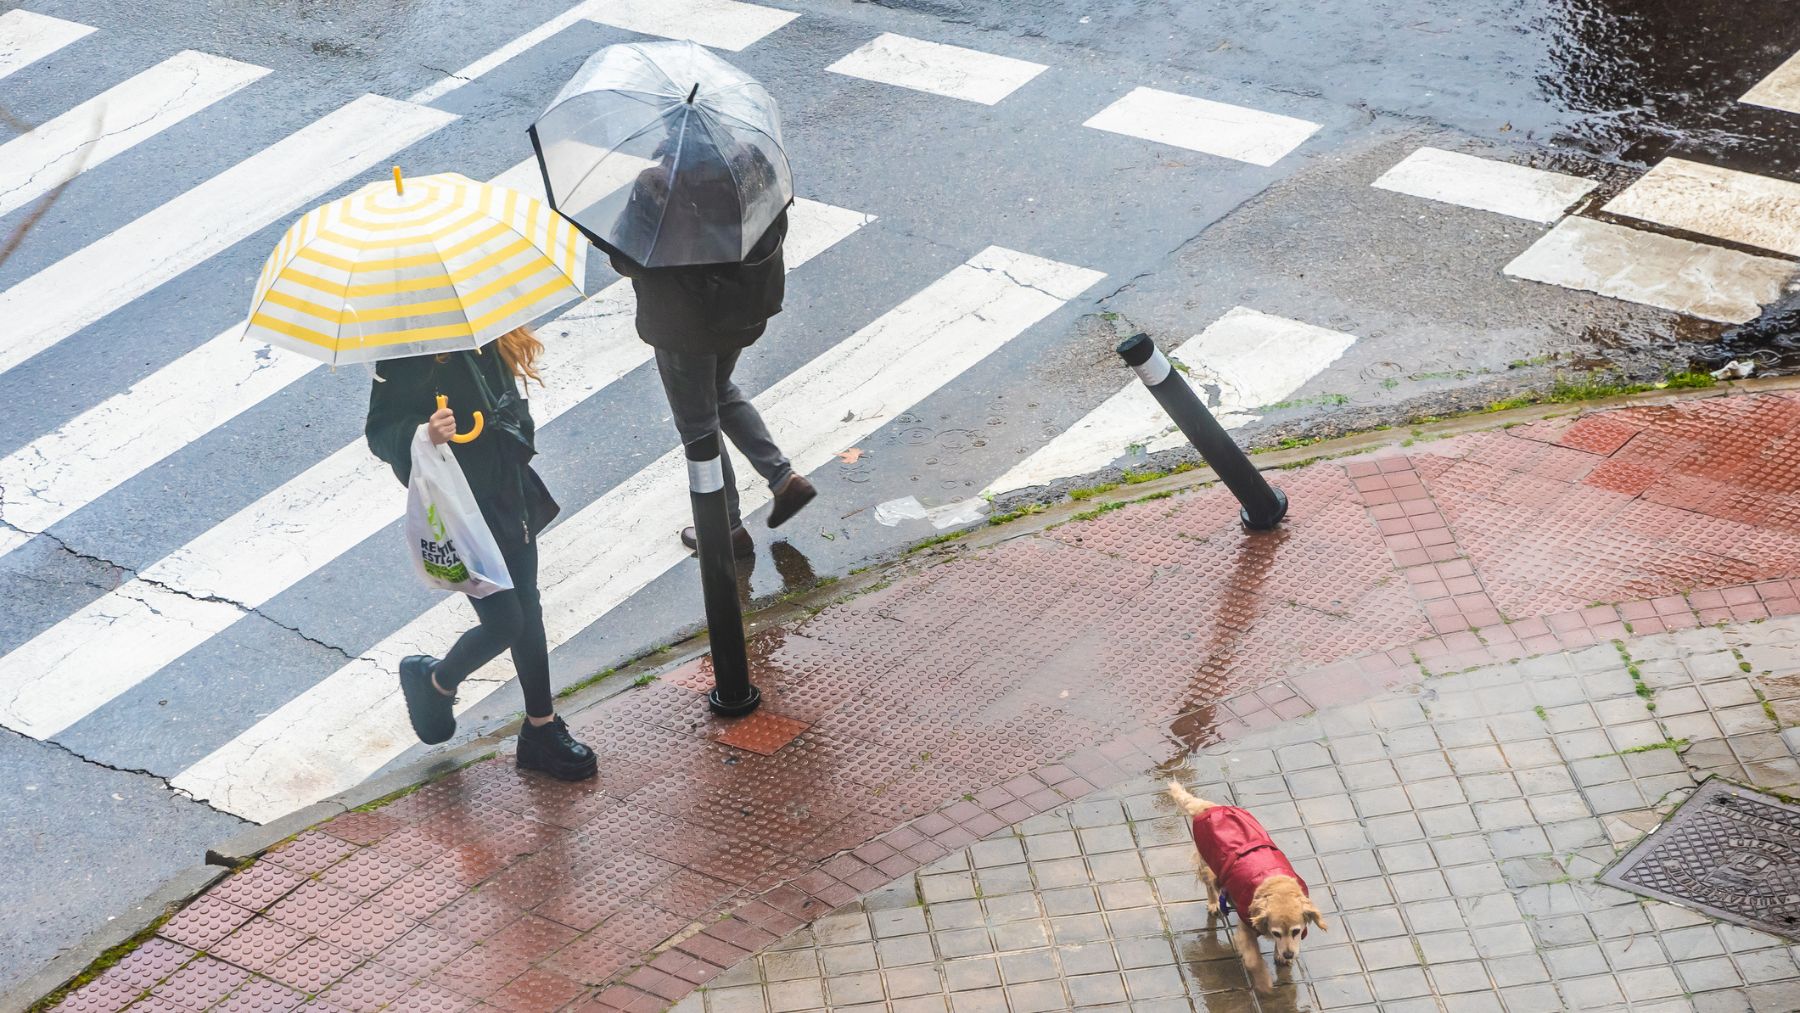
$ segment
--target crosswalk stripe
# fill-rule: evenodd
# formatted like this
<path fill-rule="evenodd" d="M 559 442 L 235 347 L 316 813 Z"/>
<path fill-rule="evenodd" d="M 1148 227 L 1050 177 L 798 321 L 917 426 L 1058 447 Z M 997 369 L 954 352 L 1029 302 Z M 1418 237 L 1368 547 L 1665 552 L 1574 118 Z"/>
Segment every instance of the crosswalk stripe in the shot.
<path fill-rule="evenodd" d="M 1608 212 L 1800 258 L 1800 183 L 1667 157 L 1604 206 Z"/>
<path fill-rule="evenodd" d="M 1044 65 L 964 48 L 885 33 L 835 62 L 826 70 L 847 76 L 993 106 L 1047 69 Z"/>
<path fill-rule="evenodd" d="M 0 293 L 0 315 L 9 325 L 0 335 L 0 372 L 4 372 L 191 268 L 457 118 L 451 113 L 366 94 Z"/>
<path fill-rule="evenodd" d="M 0 459 L 0 558 L 66 517 L 316 369 L 321 364 L 308 357 L 276 352 L 263 343 L 242 340 L 246 321 L 240 321 L 121 392 L 78 415 L 65 424 Z M 535 158 L 527 158 L 492 180 L 502 185 L 541 179 Z"/>
<path fill-rule="evenodd" d="M 455 72 L 412 94 L 407 101 L 426 105 L 451 93 L 578 22 L 585 20 L 647 35 L 690 40 L 710 47 L 739 51 L 793 20 L 795 13 L 733 0 L 584 0 Z"/>
<path fill-rule="evenodd" d="M 1508 276 L 1581 290 L 1726 323 L 1742 323 L 1759 316 L 1763 305 L 1777 299 L 1796 264 L 1574 216 L 1565 219 L 1503 269 Z"/>
<path fill-rule="evenodd" d="M 100 707 L 399 518 L 404 511 L 405 491 L 358 438 L 0 660 L 0 725 L 37 738 L 49 738 Z M 555 384 L 534 400 L 533 414 L 543 425 L 650 359 L 650 348 L 638 339 L 633 323 L 635 303 L 629 282 L 620 281 L 548 329 L 543 371 Z M 809 201 L 795 205 L 789 251 L 796 266 L 853 233 L 869 220 L 866 216 Z"/>
<path fill-rule="evenodd" d="M 97 166 L 267 75 L 269 69 L 195 51 L 183 51 L 18 137 L 0 146 L 0 217 L 54 189 L 80 171 Z"/>
<path fill-rule="evenodd" d="M 1321 128 L 1309 121 L 1235 105 L 1139 86 L 1086 121 L 1085 126 L 1263 166 L 1272 166 Z"/>
<path fill-rule="evenodd" d="M 1796 53 L 1739 99 L 1743 102 L 1787 112 L 1800 113 L 1800 53 Z"/>
<path fill-rule="evenodd" d="M 93 27 L 23 10 L 13 10 L 0 15 L 0 79 L 7 76 L 94 32 Z"/>
<path fill-rule="evenodd" d="M 1287 398 L 1338 359 L 1356 341 L 1356 336 L 1241 307 L 1236 307 L 1175 350 L 1170 357 L 1188 369 L 1188 382 L 1201 391 L 1217 387 L 1216 399 L 1207 399 L 1218 421 L 1229 430 L 1257 420 L 1256 410 Z M 1092 472 L 1122 458 L 1135 443 L 1151 454 L 1186 442 L 1147 389 L 1135 380 L 1017 465 L 985 490 L 994 496 Z"/>
<path fill-rule="evenodd" d="M 585 17 L 596 22 L 635 33 L 689 41 L 713 48 L 741 51 L 799 16 L 794 12 L 733 0 L 596 0 L 586 5 Z"/>
<path fill-rule="evenodd" d="M 1583 178 L 1425 146 L 1417 150 L 1378 178 L 1372 185 L 1390 191 L 1548 224 L 1559 220 L 1567 208 L 1596 187 L 1598 183 Z"/>
<path fill-rule="evenodd" d="M 990 247 L 755 398 L 773 433 L 802 472 L 822 466 L 839 449 L 862 439 L 1103 278 L 1099 272 Z M 472 612 L 462 598 L 447 599 L 175 778 L 174 786 L 231 812 L 262 822 L 359 783 L 414 743 L 392 676 L 400 656 L 439 650 L 472 622 Z M 672 451 L 551 530 L 540 541 L 546 625 L 554 649 L 687 556 L 672 535 L 689 509 L 681 452 Z M 461 685 L 459 706 L 465 711 L 512 678 L 502 658 Z M 768 500 L 766 487 L 747 476 L 742 505 L 752 511 Z"/>

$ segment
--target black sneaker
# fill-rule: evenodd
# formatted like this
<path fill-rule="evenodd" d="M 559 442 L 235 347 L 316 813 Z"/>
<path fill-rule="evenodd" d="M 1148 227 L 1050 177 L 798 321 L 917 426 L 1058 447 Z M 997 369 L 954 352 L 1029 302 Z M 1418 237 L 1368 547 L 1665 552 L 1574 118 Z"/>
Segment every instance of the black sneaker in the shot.
<path fill-rule="evenodd" d="M 429 745 L 444 742 L 454 735 L 456 728 L 454 709 L 455 698 L 439 692 L 432 680 L 432 670 L 438 659 L 422 655 L 403 657 L 399 667 L 399 677 L 412 727 L 421 742 Z"/>
<path fill-rule="evenodd" d="M 522 726 L 518 737 L 516 763 L 519 768 L 544 772 L 560 780 L 577 781 L 594 777 L 597 772 L 597 757 L 591 749 L 573 738 L 562 718 L 558 716 L 545 725 L 533 725 L 528 719 Z"/>

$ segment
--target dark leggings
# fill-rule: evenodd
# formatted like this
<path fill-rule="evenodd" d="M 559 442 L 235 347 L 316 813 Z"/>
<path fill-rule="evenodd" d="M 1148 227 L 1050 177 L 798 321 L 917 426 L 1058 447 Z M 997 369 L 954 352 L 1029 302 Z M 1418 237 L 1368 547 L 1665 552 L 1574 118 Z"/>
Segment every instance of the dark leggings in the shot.
<path fill-rule="evenodd" d="M 490 516 L 489 523 L 512 578 L 513 589 L 470 600 L 481 624 L 465 632 L 439 662 L 433 674 L 441 688 L 452 690 L 469 675 L 509 648 L 525 699 L 527 715 L 544 719 L 555 712 L 549 677 L 547 641 L 537 580 L 538 556 L 535 540 L 527 541 L 522 524 L 516 519 L 500 522 Z"/>

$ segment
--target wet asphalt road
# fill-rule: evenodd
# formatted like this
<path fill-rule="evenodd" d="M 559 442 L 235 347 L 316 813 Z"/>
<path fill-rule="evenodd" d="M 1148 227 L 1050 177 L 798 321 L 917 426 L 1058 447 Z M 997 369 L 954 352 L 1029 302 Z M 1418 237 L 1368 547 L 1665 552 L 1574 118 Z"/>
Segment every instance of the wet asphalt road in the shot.
<path fill-rule="evenodd" d="M 1800 180 L 1800 117 L 1734 101 L 1800 47 L 1800 24 L 1787 1 L 1637 3 L 1543 0 L 1360 3 L 828 2 L 781 0 L 802 17 L 732 57 L 780 96 L 800 195 L 879 217 L 790 279 L 789 308 L 739 370 L 743 387 L 760 392 L 991 243 L 1105 272 L 1107 278 L 863 442 L 861 460 L 820 469 L 821 500 L 758 557 L 749 584 L 761 597 L 854 567 L 933 532 L 923 521 L 889 528 L 872 520 L 874 504 L 912 494 L 932 504 L 967 498 L 1122 386 L 1111 343 L 1138 328 L 1177 342 L 1239 304 L 1353 333 L 1361 340 L 1287 407 L 1239 434 L 1252 441 L 1356 427 L 1487 401 L 1573 363 L 1653 376 L 1696 355 L 1722 328 L 1646 307 L 1504 278 L 1498 270 L 1543 233 L 1529 223 L 1370 189 L 1369 182 L 1422 144 L 1466 151 L 1600 179 L 1592 208 L 1669 154 Z M 432 604 L 393 563 L 392 538 L 370 539 L 46 744 L 0 732 L 0 852 L 17 874 L 0 879 L 0 989 L 17 980 L 237 827 L 238 819 L 167 790 L 163 783 Z M 180 49 L 197 49 L 272 68 L 271 79 L 199 114 L 76 181 L 0 269 L 5 289 L 363 92 L 402 98 L 561 12 L 570 0 L 445 0 L 383 4 L 162 0 L 109 11 L 85 3 L 33 0 L 28 9 L 99 26 L 102 32 L 0 83 L 7 112 L 32 124 Z M 358 435 L 367 381 L 348 370 L 309 375 L 0 561 L 0 651 L 8 653 Z M 278 225 L 243 242 L 0 377 L 0 403 L 20 406 L 0 437 L 3 454 L 64 423 L 237 320 Z M 523 127 L 586 54 L 631 33 L 580 21 L 436 104 L 462 118 L 403 154 L 405 164 L 489 177 L 525 156 Z M 1225 161 L 1080 127 L 1086 116 L 1138 85 L 1202 95 L 1323 124 L 1302 149 L 1270 168 Z M 675 445 L 654 375 L 642 368 L 545 429 L 540 469 L 568 508 L 583 506 Z M 935 99 L 825 72 L 824 67 L 884 31 L 1035 61 L 1053 68 L 995 107 Z M 679 565 L 556 652 L 556 680 L 570 683 L 673 637 L 699 619 L 695 570 Z M 463 724 L 477 730 L 517 711 L 517 691 L 501 691 Z M 614 280 L 596 257 L 592 288 Z"/>

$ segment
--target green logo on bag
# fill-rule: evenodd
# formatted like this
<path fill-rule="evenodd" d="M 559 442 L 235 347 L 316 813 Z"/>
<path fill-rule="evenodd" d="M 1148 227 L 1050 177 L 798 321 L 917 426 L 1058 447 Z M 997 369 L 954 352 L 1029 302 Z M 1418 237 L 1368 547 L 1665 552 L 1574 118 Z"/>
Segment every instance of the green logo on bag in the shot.
<path fill-rule="evenodd" d="M 438 514 L 436 504 L 428 506 L 427 518 L 428 526 L 435 541 L 441 542 L 446 540 L 447 530 Z"/>

